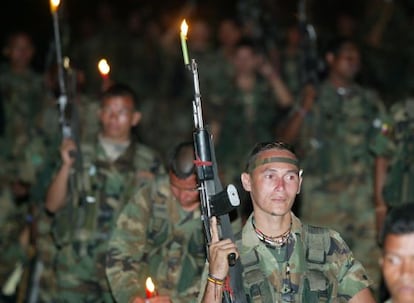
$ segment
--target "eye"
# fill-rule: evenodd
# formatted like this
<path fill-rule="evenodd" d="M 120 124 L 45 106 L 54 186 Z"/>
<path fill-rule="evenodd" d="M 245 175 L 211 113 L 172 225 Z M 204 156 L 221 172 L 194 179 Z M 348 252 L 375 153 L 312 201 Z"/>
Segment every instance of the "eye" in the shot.
<path fill-rule="evenodd" d="M 298 180 L 298 176 L 297 173 L 295 173 L 291 172 L 293 173 L 288 173 L 284 175 L 284 178 L 285 182 L 294 182 Z"/>
<path fill-rule="evenodd" d="M 386 260 L 384 261 L 391 265 L 400 265 L 402 263 L 402 259 L 398 256 L 394 255 L 386 255 L 384 260 Z"/>

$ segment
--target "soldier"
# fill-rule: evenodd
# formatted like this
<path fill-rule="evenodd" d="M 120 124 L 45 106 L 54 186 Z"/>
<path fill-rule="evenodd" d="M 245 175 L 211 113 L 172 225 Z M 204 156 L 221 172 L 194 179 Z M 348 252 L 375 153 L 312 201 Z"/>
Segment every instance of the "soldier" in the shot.
<path fill-rule="evenodd" d="M 47 192 L 46 207 L 48 211 L 55 214 L 53 232 L 59 249 L 56 259 L 58 292 L 56 302 L 114 302 L 105 274 L 105 258 L 108 240 L 111 234 L 113 226 L 119 212 L 136 190 L 152 179 L 154 174 L 164 171 L 158 156 L 152 149 L 136 141 L 131 134 L 131 128 L 139 123 L 141 114 L 137 109 L 137 101 L 134 93 L 127 85 L 115 84 L 102 94 L 99 115 L 102 129 L 95 142 L 81 142 L 79 149 L 72 138 L 64 138 L 60 150 L 62 162 Z M 75 150 L 76 156 L 72 157 Z"/>
<path fill-rule="evenodd" d="M 227 257 L 231 253 L 237 253 L 243 265 L 243 283 L 248 302 L 365 302 L 375 302 L 369 289 L 371 284 L 361 263 L 357 261 L 338 233 L 332 230 L 303 224 L 291 211 L 296 196 L 300 191 L 302 180 L 302 174 L 297 157 L 289 146 L 280 142 L 257 144 L 248 158 L 246 168 L 241 177 L 244 189 L 250 193 L 254 209 L 243 228 L 241 239 L 236 244 L 228 239 L 219 240 L 216 225 L 216 220 L 212 219 L 212 242 L 209 249 L 208 277 L 206 268 L 203 280 L 206 284 L 202 303 L 222 302 L 222 288 L 229 269 Z"/>
<path fill-rule="evenodd" d="M 383 220 L 388 210 L 397 205 L 409 203 L 414 203 L 414 164 L 414 99 L 408 97 L 406 100 L 393 104 L 390 109 L 390 118 L 382 124 L 372 148 L 377 157 L 375 163 L 375 178 L 374 187 L 375 207 L 377 223 L 377 232 L 381 231 Z"/>
<path fill-rule="evenodd" d="M 34 71 L 31 65 L 35 52 L 35 48 L 31 36 L 25 31 L 16 31 L 9 35 L 3 52 L 8 61 L 0 69 L 0 92 L 2 100 L 4 123 L 4 128 L 0 140 L 1 170 L 0 174 L 1 186 L 1 201 L 2 215 L 0 220 L 1 230 L 1 253 L 0 257 L 2 266 L 2 293 L 21 302 L 28 299 L 27 295 L 33 291 L 35 286 L 31 283 L 35 270 L 34 266 L 37 262 L 36 242 L 37 238 L 36 225 L 42 208 L 37 203 L 44 200 L 45 188 L 43 184 L 44 171 L 48 164 L 46 140 L 43 135 L 42 122 L 43 114 L 46 107 L 46 96 L 41 75 Z"/>
<path fill-rule="evenodd" d="M 384 220 L 387 214 L 393 207 L 414 202 L 413 198 L 414 192 L 412 184 L 414 184 L 414 156 L 414 100 L 408 97 L 406 100 L 395 103 L 391 106 L 389 117 L 383 122 L 373 143 L 372 148 L 373 152 L 376 156 L 375 162 L 374 187 L 374 197 L 375 205 L 376 225 L 378 240 L 382 230 Z M 386 294 L 386 290 L 384 294 L 382 291 L 379 298 L 383 298 Z"/>
<path fill-rule="evenodd" d="M 145 282 L 147 277 L 151 277 L 157 287 L 157 297 L 153 300 L 165 300 L 161 302 L 194 302 L 198 294 L 201 275 L 205 261 L 205 245 L 200 216 L 200 202 L 196 176 L 194 166 L 194 151 L 192 142 L 185 142 L 178 145 L 174 150 L 169 161 L 169 175 L 161 175 L 152 183 L 139 191 L 120 214 L 110 242 L 107 257 L 107 274 L 114 296 L 118 302 L 144 302 L 145 295 Z M 149 298 L 146 302 L 153 302 Z"/>
<path fill-rule="evenodd" d="M 31 37 L 27 32 L 18 31 L 10 34 L 3 52 L 9 61 L 0 68 L 0 93 L 2 98 L 4 114 L 4 133 L 0 139 L 0 156 L 4 160 L 1 173 L 2 177 L 7 176 L 8 180 L 12 185 L 13 195 L 24 198 L 29 196 L 36 180 L 36 175 L 44 164 L 45 147 L 41 132 L 42 125 L 41 120 L 42 113 L 45 108 L 45 94 L 42 77 L 33 70 L 31 65 L 35 50 Z"/>
<path fill-rule="evenodd" d="M 217 145 L 217 159 L 223 169 L 225 183 L 230 183 L 237 179 L 238 172 L 242 169 L 241 164 L 251 145 L 258 141 L 271 140 L 274 136 L 274 128 L 280 114 L 292 105 L 293 97 L 269 61 L 258 53 L 256 46 L 252 40 L 243 38 L 237 45 L 234 55 L 233 63 L 234 73 L 225 103 L 220 111 L 214 112 L 214 118 L 218 125 L 213 135 L 216 135 L 215 141 Z"/>
<path fill-rule="evenodd" d="M 370 150 L 370 145 L 385 113 L 385 107 L 375 92 L 357 84 L 355 79 L 360 67 L 360 53 L 356 44 L 350 40 L 341 38 L 332 42 L 325 55 L 325 59 L 329 68 L 327 79 L 323 81 L 316 91 L 310 86 L 306 86 L 302 106 L 294 110 L 282 137 L 289 142 L 297 144 L 304 159 L 304 168 L 307 174 L 307 180 L 302 189 L 301 215 L 304 221 L 311 224 L 318 224 L 332 228 L 338 231 L 367 270 L 374 281 L 378 283 L 380 275 L 378 265 L 373 257 L 380 254 L 375 235 L 375 215 L 372 205 L 373 193 L 372 189 L 374 160 Z"/>
<path fill-rule="evenodd" d="M 383 251 L 380 261 L 383 275 L 391 297 L 386 303 L 410 303 L 414 301 L 414 203 L 409 203 L 396 206 L 387 215 L 382 233 L 381 239 Z"/>

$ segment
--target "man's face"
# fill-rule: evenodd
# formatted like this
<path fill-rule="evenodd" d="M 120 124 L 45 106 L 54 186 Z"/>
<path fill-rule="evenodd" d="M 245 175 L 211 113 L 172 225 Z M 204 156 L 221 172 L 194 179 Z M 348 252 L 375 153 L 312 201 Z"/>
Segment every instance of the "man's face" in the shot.
<path fill-rule="evenodd" d="M 170 175 L 171 190 L 174 196 L 176 197 L 183 209 L 190 211 L 194 209 L 199 206 L 199 194 L 198 187 L 197 178 L 195 174 L 190 175 L 187 179 L 180 179 L 171 172 Z"/>
<path fill-rule="evenodd" d="M 330 65 L 331 72 L 349 81 L 353 80 L 359 71 L 360 67 L 360 53 L 357 47 L 351 43 L 345 43 L 341 48 L 336 56 L 332 56 L 328 61 Z"/>
<path fill-rule="evenodd" d="M 257 58 L 252 48 L 245 46 L 241 46 L 243 47 L 240 47 L 236 50 L 235 55 L 233 59 L 234 66 L 237 73 L 250 73 L 255 71 L 257 66 Z"/>
<path fill-rule="evenodd" d="M 394 234 L 390 234 L 385 238 L 383 257 L 381 260 L 382 270 L 384 278 L 392 297 L 393 303 L 410 303 L 414 302 L 414 233 L 404 234 L 400 235 Z"/>
<path fill-rule="evenodd" d="M 104 137 L 111 139 L 118 142 L 124 142 L 129 140 L 131 127 L 135 126 L 139 121 L 141 116 L 139 112 L 135 111 L 133 99 L 131 97 L 123 96 L 118 96 L 114 97 L 110 97 L 103 100 L 102 106 L 100 110 L 99 115 L 102 126 L 102 133 Z"/>
<path fill-rule="evenodd" d="M 244 189 L 250 192 L 256 218 L 262 214 L 266 214 L 274 216 L 283 216 L 290 212 L 296 196 L 300 189 L 302 179 L 299 175 L 299 170 L 297 166 L 291 163 L 283 162 L 272 162 L 260 165 L 253 170 L 250 174 L 246 173 L 242 173 L 242 181 Z M 274 158 L 278 157 L 296 160 L 296 158 L 289 150 L 283 150 L 271 149 L 259 153 L 258 160 L 269 158 Z"/>
<path fill-rule="evenodd" d="M 31 41 L 29 37 L 21 33 L 12 39 L 10 45 L 6 48 L 6 53 L 9 58 L 12 65 L 21 68 L 25 68 L 29 66 L 33 57 L 34 52 L 34 48 Z"/>

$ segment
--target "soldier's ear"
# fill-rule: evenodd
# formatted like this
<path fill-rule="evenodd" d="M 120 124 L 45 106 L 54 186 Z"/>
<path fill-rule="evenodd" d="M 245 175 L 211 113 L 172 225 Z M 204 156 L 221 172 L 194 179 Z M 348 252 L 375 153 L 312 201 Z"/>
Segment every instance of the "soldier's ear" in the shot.
<path fill-rule="evenodd" d="M 329 52 L 325 55 L 325 59 L 329 66 L 331 66 L 333 64 L 335 57 L 333 53 L 332 52 Z"/>
<path fill-rule="evenodd" d="M 241 178 L 242 183 L 243 187 L 246 191 L 250 192 L 251 188 L 251 179 L 250 174 L 246 173 L 242 173 Z"/>
<path fill-rule="evenodd" d="M 304 170 L 300 169 L 299 174 L 299 184 L 297 192 L 297 194 L 299 194 L 301 190 L 301 186 L 303 178 L 302 175 L 303 175 L 303 171 Z"/>
<path fill-rule="evenodd" d="M 132 126 L 136 126 L 140 121 L 142 117 L 142 113 L 138 111 L 135 111 L 133 114 L 132 120 L 131 123 Z"/>

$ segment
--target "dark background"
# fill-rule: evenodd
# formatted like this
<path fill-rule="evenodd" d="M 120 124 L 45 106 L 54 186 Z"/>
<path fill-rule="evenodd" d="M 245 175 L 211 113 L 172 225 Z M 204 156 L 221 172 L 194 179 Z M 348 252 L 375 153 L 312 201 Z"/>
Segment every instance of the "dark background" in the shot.
<path fill-rule="evenodd" d="M 34 63 L 36 69 L 42 69 L 45 53 L 53 38 L 52 20 L 48 0 L 2 0 L 0 6 L 0 17 L 2 25 L 0 40 L 3 47 L 8 33 L 14 30 L 22 29 L 32 34 L 37 50 L 36 57 Z M 312 6 L 313 19 L 321 26 L 326 26 L 330 23 L 334 22 L 335 12 L 345 9 L 356 15 L 363 9 L 365 1 L 357 1 L 353 0 L 345 1 L 319 0 L 315 1 L 308 1 Z M 61 4 L 60 13 L 64 13 L 64 17 L 70 26 L 72 32 L 71 36 L 76 35 L 76 21 L 83 17 L 87 16 L 94 17 L 97 5 L 103 0 L 61 0 Z M 140 6 L 148 10 L 152 10 L 154 14 L 161 10 L 177 10 L 185 4 L 191 1 L 180 1 L 175 0 L 165 1 L 156 0 L 152 1 L 134 0 L 114 0 L 109 2 L 114 6 L 114 15 L 121 19 L 127 13 L 129 8 L 135 6 Z M 265 7 L 271 10 L 276 22 L 282 22 L 295 16 L 297 7 L 296 1 L 291 1 L 261 0 L 256 2 Z M 192 1 L 197 6 L 208 15 L 216 17 L 230 14 L 234 14 L 239 2 L 235 1 L 221 0 L 223 1 L 211 0 L 209 1 Z M 253 3 L 256 1 L 245 1 Z"/>
<path fill-rule="evenodd" d="M 280 34 L 280 29 L 288 23 L 297 22 L 297 13 L 298 1 L 284 0 L 215 0 L 203 1 L 189 0 L 185 1 L 171 0 L 167 1 L 155 0 L 151 1 L 145 0 L 61 0 L 59 14 L 62 31 L 70 32 L 68 36 L 71 44 L 75 43 L 79 37 L 79 21 L 83 18 L 96 18 L 97 5 L 105 1 L 112 4 L 114 16 L 122 23 L 131 8 L 137 7 L 142 8 L 146 15 L 155 17 L 160 16 L 161 12 L 175 16 L 177 11 L 190 3 L 196 6 L 199 12 L 213 22 L 224 15 L 237 15 L 239 6 L 247 3 L 251 6 L 250 12 L 265 18 L 268 25 L 263 26 L 263 30 L 267 30 L 267 35 Z M 395 8 L 392 19 L 387 26 L 384 36 L 382 48 L 376 51 L 376 55 L 380 57 L 379 63 L 372 61 L 371 65 L 376 68 L 373 72 L 368 72 L 367 82 L 383 93 L 394 96 L 409 85 L 414 92 L 414 80 L 409 80 L 411 84 L 407 84 L 407 77 L 411 77 L 412 70 L 410 66 L 414 66 L 414 40 L 414 0 L 394 0 Z M 33 64 L 36 71 L 44 71 L 46 58 L 53 44 L 53 25 L 49 5 L 49 0 L 2 0 L 0 4 L 0 17 L 2 24 L 0 40 L 3 49 L 7 35 L 13 30 L 22 29 L 29 32 L 32 36 L 37 50 Z M 390 0 L 306 0 L 308 20 L 315 26 L 319 37 L 334 30 L 338 14 L 344 12 L 351 14 L 358 20 L 358 31 L 362 33 L 370 23 L 369 15 L 380 15 L 380 5 Z M 275 27 L 277 31 L 270 31 L 271 25 Z M 0 62 L 5 59 L 2 55 Z"/>

